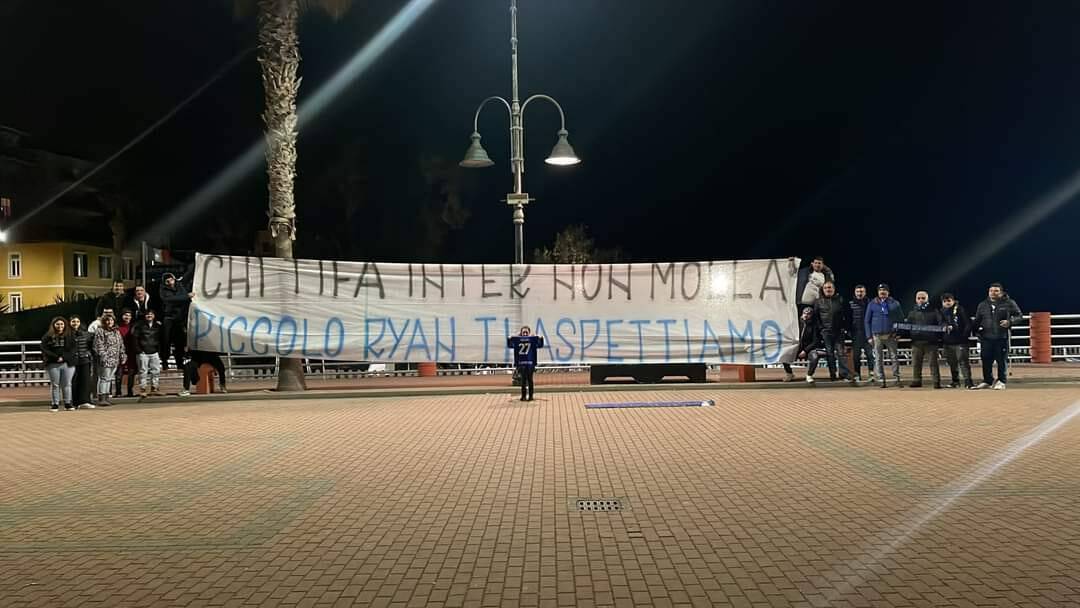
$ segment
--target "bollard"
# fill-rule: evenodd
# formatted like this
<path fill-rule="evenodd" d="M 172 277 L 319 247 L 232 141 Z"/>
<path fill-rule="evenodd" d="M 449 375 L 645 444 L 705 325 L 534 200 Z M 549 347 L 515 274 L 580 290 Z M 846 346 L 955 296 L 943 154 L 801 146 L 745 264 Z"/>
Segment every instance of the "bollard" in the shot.
<path fill-rule="evenodd" d="M 432 362 L 422 362 L 418 364 L 418 375 L 421 377 L 437 377 L 437 370 L 436 363 Z"/>
<path fill-rule="evenodd" d="M 216 375 L 216 371 L 212 365 L 206 364 L 202 364 L 199 368 L 199 379 L 195 389 L 196 394 L 212 394 L 214 391 L 214 379 Z"/>
<path fill-rule="evenodd" d="M 1050 312 L 1033 312 L 1030 316 L 1029 328 L 1031 364 L 1052 364 L 1051 333 L 1051 323 Z"/>

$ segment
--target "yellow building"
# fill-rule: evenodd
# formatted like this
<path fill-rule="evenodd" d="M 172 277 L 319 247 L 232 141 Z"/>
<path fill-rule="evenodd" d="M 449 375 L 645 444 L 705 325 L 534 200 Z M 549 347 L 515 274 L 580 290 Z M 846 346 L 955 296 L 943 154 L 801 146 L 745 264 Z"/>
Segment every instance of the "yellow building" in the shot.
<path fill-rule="evenodd" d="M 109 248 L 93 245 L 65 242 L 33 242 L 35 243 L 0 244 L 0 258 L 5 262 L 5 270 L 0 272 L 0 291 L 10 312 L 54 304 L 60 297 L 66 301 L 97 297 L 111 290 L 114 279 L 123 279 L 127 288 L 134 286 L 136 254 L 126 252 L 119 257 Z"/>

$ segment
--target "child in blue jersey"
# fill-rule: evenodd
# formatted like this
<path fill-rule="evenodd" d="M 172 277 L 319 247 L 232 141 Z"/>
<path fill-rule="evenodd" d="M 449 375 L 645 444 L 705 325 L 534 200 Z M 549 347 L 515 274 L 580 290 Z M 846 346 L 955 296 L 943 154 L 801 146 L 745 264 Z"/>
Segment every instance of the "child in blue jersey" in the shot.
<path fill-rule="evenodd" d="M 520 330 L 519 335 L 508 338 L 508 347 L 514 350 L 514 364 L 518 371 L 521 379 L 521 401 L 532 401 L 534 390 L 533 374 L 537 363 L 537 350 L 544 347 L 544 341 L 542 337 L 532 336 L 529 326 L 523 326 Z"/>

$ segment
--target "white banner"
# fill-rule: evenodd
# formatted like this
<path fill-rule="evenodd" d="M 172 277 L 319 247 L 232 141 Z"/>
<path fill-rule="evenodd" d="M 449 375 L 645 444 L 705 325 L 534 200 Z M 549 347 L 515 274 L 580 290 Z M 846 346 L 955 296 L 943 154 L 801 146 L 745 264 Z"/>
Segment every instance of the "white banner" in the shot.
<path fill-rule="evenodd" d="M 507 363 L 513 359 L 505 339 L 526 324 L 547 343 L 539 354 L 540 362 L 595 363 L 687 362 L 761 364 L 790 360 L 798 344 L 798 326 L 794 293 L 798 260 L 562 265 L 507 265 L 412 264 L 279 259 L 198 254 L 187 340 L 193 349 L 240 354 L 359 361 Z"/>

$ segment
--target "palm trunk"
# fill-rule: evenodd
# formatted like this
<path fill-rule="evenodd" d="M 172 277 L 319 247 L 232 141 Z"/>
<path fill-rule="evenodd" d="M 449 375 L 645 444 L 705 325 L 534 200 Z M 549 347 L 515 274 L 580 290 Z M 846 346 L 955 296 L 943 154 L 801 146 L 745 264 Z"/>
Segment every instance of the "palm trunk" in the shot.
<path fill-rule="evenodd" d="M 300 81 L 298 74 L 300 60 L 298 34 L 299 0 L 258 0 L 258 35 L 259 41 L 258 60 L 261 66 L 265 95 L 264 119 L 266 130 L 266 150 L 269 202 L 269 229 L 274 240 L 276 257 L 289 259 L 293 257 L 293 242 L 295 235 L 294 180 L 295 176 L 297 125 L 296 102 Z M 281 359 L 276 390 L 283 391 L 305 390 L 306 386 L 301 359 Z"/>

